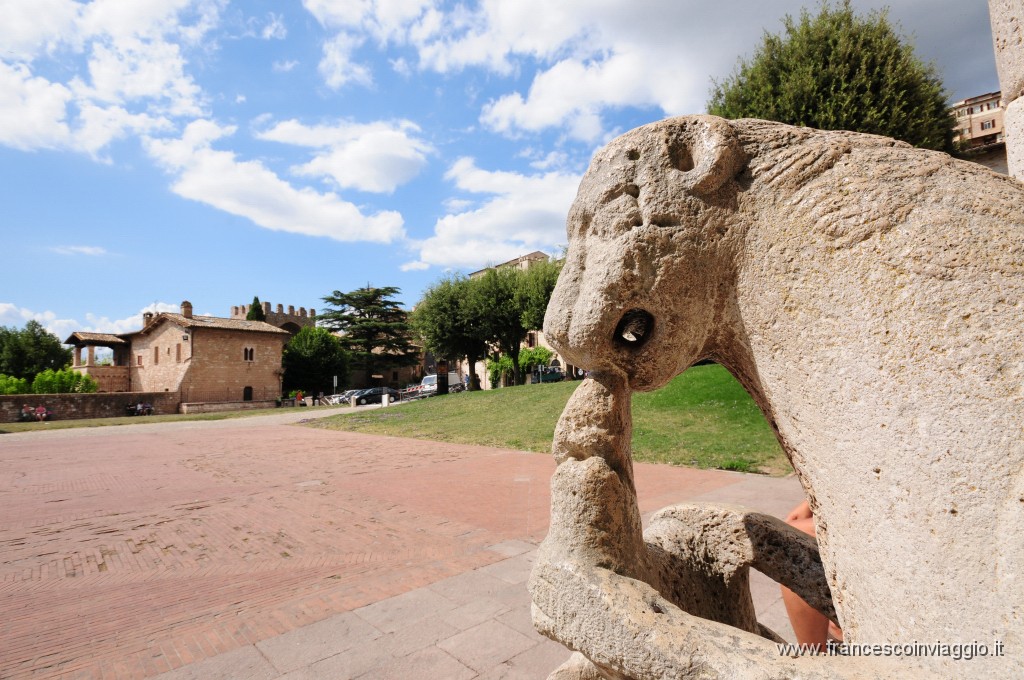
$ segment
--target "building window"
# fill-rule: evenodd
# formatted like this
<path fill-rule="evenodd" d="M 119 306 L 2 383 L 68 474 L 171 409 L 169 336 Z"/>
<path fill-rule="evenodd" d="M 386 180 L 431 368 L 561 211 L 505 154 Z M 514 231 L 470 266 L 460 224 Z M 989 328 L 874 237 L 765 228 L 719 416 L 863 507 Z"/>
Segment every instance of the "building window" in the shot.
<path fill-rule="evenodd" d="M 536 347 L 537 343 L 537 335 L 533 332 L 529 332 L 527 335 L 527 345 L 530 349 Z"/>
<path fill-rule="evenodd" d="M 182 361 L 181 343 L 177 343 L 176 348 L 176 360 L 179 364 Z"/>
<path fill-rule="evenodd" d="M 243 348 L 243 360 L 248 362 L 254 361 L 254 348 Z"/>
<path fill-rule="evenodd" d="M 140 355 L 137 355 L 137 365 L 142 367 L 143 363 L 143 357 L 140 353 Z"/>
<path fill-rule="evenodd" d="M 157 365 L 159 361 L 159 349 L 156 347 L 153 348 L 153 353 L 154 365 Z"/>
<path fill-rule="evenodd" d="M 981 123 L 981 128 L 982 130 L 986 130 L 993 129 L 994 127 L 994 120 L 989 120 L 991 121 L 985 121 Z"/>

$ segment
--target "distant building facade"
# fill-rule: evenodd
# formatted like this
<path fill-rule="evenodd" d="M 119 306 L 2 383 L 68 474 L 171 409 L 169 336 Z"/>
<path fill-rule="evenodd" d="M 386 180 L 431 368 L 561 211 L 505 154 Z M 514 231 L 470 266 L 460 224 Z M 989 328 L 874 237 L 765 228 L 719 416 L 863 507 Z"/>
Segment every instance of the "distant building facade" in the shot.
<path fill-rule="evenodd" d="M 73 370 L 87 374 L 97 380 L 100 392 L 178 392 L 181 402 L 259 401 L 276 399 L 281 393 L 283 348 L 291 336 L 289 331 L 269 323 L 238 318 L 227 318 L 193 315 L 191 302 L 183 301 L 179 313 L 144 313 L 142 329 L 122 335 L 74 332 L 64 342 L 74 346 Z M 109 348 L 114 353 L 109 364 L 96 364 L 95 347 Z"/>
<path fill-rule="evenodd" d="M 969 98 L 955 103 L 951 109 L 957 121 L 954 130 L 954 141 L 959 149 L 958 156 L 964 159 L 981 164 L 996 172 L 1008 175 L 1008 168 L 1004 126 L 1004 108 L 1001 101 L 1001 92 L 997 91 Z"/>
<path fill-rule="evenodd" d="M 954 142 L 966 148 L 973 148 L 1004 143 L 1004 130 L 1003 123 L 1004 113 L 1001 103 L 1001 92 L 997 91 L 965 99 L 954 104 L 952 108 L 956 119 L 956 125 L 954 131 Z"/>

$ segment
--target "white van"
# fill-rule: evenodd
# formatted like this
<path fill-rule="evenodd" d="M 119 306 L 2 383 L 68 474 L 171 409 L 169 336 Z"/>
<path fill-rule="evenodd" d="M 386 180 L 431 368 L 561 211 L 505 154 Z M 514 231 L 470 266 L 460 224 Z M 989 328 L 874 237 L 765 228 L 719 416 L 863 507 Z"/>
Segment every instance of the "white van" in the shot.
<path fill-rule="evenodd" d="M 437 393 L 437 374 L 429 374 L 424 377 L 421 382 L 421 396 L 431 396 Z M 462 383 L 462 379 L 457 372 L 449 372 L 448 377 L 449 388 L 456 385 L 461 387 Z"/>

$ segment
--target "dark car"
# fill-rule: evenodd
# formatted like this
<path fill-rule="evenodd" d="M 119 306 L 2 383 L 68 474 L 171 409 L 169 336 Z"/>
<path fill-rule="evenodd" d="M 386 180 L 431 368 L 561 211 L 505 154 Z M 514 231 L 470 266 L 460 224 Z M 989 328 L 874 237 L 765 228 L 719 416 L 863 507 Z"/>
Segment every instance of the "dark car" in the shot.
<path fill-rule="evenodd" d="M 361 405 L 373 403 L 382 403 L 383 395 L 387 394 L 387 398 L 389 402 L 394 402 L 399 400 L 400 394 L 397 390 L 390 388 L 379 387 L 367 389 L 361 392 L 356 395 L 357 404 Z"/>

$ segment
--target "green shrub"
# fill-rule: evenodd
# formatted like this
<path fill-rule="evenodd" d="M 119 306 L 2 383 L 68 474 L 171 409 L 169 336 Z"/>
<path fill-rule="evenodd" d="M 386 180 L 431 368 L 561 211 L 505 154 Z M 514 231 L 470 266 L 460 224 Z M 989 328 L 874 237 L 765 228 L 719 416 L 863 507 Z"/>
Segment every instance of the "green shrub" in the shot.
<path fill-rule="evenodd" d="M 26 394 L 31 393 L 31 389 L 27 380 L 23 378 L 18 378 L 11 376 L 0 374 L 0 394 L 8 395 L 17 394 Z"/>
<path fill-rule="evenodd" d="M 85 374 L 66 368 L 55 371 L 48 369 L 36 375 L 31 387 L 32 392 L 38 394 L 84 393 L 95 393 L 98 389 L 98 384 L 93 378 Z"/>

